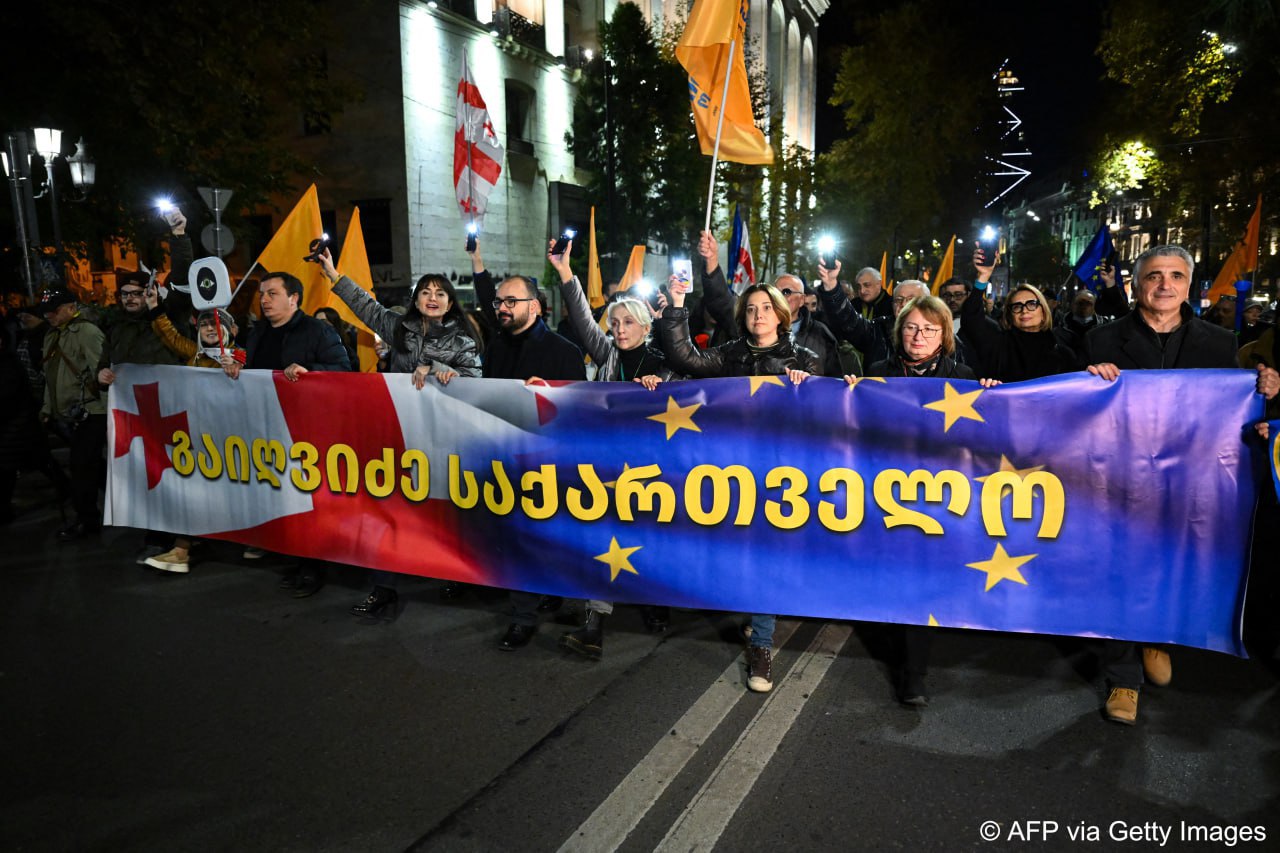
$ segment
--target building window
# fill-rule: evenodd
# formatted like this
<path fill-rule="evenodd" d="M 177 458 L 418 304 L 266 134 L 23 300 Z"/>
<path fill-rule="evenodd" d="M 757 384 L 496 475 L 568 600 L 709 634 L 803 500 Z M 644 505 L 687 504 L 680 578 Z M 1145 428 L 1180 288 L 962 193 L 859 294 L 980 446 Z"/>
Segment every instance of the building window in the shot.
<path fill-rule="evenodd" d="M 544 6 L 543 0 L 495 0 L 493 17 L 501 34 L 508 35 L 515 40 L 545 51 Z"/>
<path fill-rule="evenodd" d="M 533 145 L 535 122 L 534 108 L 535 102 L 534 91 L 526 84 L 513 80 L 507 80 L 505 85 L 506 105 L 506 126 L 508 150 L 512 152 L 533 155 L 535 150 Z"/>
<path fill-rule="evenodd" d="M 390 198 L 376 198 L 353 201 L 354 205 L 359 208 L 361 224 L 369 263 L 372 266 L 393 264 L 393 251 L 390 204 Z"/>

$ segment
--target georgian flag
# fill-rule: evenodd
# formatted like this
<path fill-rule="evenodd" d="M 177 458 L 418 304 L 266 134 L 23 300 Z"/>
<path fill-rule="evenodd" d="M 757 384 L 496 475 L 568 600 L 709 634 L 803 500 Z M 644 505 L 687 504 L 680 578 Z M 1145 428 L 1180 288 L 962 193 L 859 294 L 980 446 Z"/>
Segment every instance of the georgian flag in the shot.
<path fill-rule="evenodd" d="M 464 219 L 469 222 L 481 223 L 487 206 L 487 197 L 496 185 L 502 170 L 503 149 L 498 140 L 484 100 L 470 73 L 464 53 L 461 78 L 457 88 L 454 161 L 453 170 L 456 197 Z"/>
<path fill-rule="evenodd" d="M 747 228 L 741 217 L 739 207 L 735 206 L 733 229 L 728 251 L 729 287 L 734 294 L 739 294 L 747 287 L 756 283 L 756 278 Z"/>

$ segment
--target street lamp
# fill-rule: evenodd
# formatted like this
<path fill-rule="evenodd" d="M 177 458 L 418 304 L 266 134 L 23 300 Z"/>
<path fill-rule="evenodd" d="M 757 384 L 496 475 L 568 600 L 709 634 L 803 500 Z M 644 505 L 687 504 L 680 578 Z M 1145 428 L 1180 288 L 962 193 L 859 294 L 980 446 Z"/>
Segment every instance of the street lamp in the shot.
<path fill-rule="evenodd" d="M 36 150 L 44 160 L 47 178 L 46 188 L 35 197 L 41 197 L 47 193 L 50 199 L 56 251 L 59 256 L 64 254 L 58 205 L 58 193 L 54 173 L 55 162 L 60 156 L 67 161 L 73 185 L 81 194 L 78 200 L 83 200 L 96 180 L 96 165 L 86 153 L 83 137 L 76 144 L 76 153 L 69 158 L 62 154 L 62 131 L 54 128 L 34 128 Z"/>

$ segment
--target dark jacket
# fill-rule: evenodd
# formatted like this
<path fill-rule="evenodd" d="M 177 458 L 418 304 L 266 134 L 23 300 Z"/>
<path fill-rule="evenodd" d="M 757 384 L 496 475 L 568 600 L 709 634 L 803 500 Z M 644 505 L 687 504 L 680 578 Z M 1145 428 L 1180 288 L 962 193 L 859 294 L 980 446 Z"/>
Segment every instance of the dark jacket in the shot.
<path fill-rule="evenodd" d="M 813 351 L 793 345 L 788 335 L 780 335 L 778 343 L 764 350 L 753 351 L 744 337 L 719 346 L 700 351 L 691 339 L 688 323 L 688 309 L 669 306 L 664 312 L 660 322 L 663 327 L 663 344 L 669 364 L 676 370 L 690 377 L 701 378 L 780 375 L 791 369 L 799 369 L 814 375 L 822 375 L 822 365 Z"/>
<path fill-rule="evenodd" d="M 337 332 L 331 325 L 308 315 L 299 309 L 283 327 L 283 338 L 281 350 L 282 367 L 297 363 L 308 370 L 325 371 L 350 371 L 350 360 Z M 255 361 L 258 346 L 271 325 L 263 319 L 251 328 L 246 347 L 247 354 L 246 367 L 250 369 L 263 369 Z"/>
<path fill-rule="evenodd" d="M 656 375 L 664 381 L 681 378 L 666 366 L 664 352 L 647 343 L 641 344 L 643 355 L 637 368 L 629 375 L 620 375 L 621 352 L 610 337 L 606 335 L 592 316 L 589 303 L 576 275 L 568 282 L 560 282 L 561 295 L 568 314 L 568 322 L 586 353 L 597 366 L 596 381 L 632 380 L 639 376 Z"/>
<path fill-rule="evenodd" d="M 1274 325 L 1263 331 L 1260 337 L 1241 348 L 1238 355 L 1240 366 L 1253 370 L 1260 364 L 1273 369 L 1280 369 L 1280 335 Z M 1280 418 L 1280 393 L 1267 402 L 1266 419 L 1271 420 Z"/>
<path fill-rule="evenodd" d="M 39 404 L 29 391 L 26 373 L 16 354 L 7 347 L 0 347 L 0 470 L 20 468 L 32 461 L 41 436 L 37 415 Z"/>
<path fill-rule="evenodd" d="M 397 314 L 384 306 L 344 274 L 333 286 L 333 291 L 367 327 L 391 346 L 388 372 L 412 372 L 418 365 L 429 365 L 434 373 L 447 368 L 456 371 L 460 376 L 477 377 L 481 375 L 481 362 L 476 341 L 452 319 L 444 323 L 433 323 L 424 334 L 421 316 Z"/>
<path fill-rule="evenodd" d="M 799 346 L 815 353 L 822 367 L 822 375 L 827 376 L 839 376 L 843 374 L 839 358 L 839 343 L 826 325 L 819 321 L 805 307 L 801 307 L 797 317 L 793 319 L 793 342 Z"/>
<path fill-rule="evenodd" d="M 1190 306 L 1184 303 L 1181 307 L 1182 322 L 1164 345 L 1137 310 L 1114 322 L 1100 326 L 1086 335 L 1085 348 L 1088 364 L 1112 363 L 1122 370 L 1145 369 L 1194 369 L 1238 367 L 1235 337 L 1232 332 L 1195 317 Z"/>
<path fill-rule="evenodd" d="M 917 376 L 932 378 L 949 378 L 973 380 L 977 378 L 973 370 L 967 365 L 957 362 L 954 357 L 943 356 L 936 364 L 933 370 L 925 374 L 915 374 L 903 365 L 899 354 L 895 353 L 890 358 L 876 362 L 869 366 L 866 373 L 867 377 L 902 377 Z"/>
<path fill-rule="evenodd" d="M 871 319 L 867 319 L 848 298 L 842 287 L 838 286 L 828 290 L 820 286 L 817 290 L 829 330 L 839 339 L 850 343 L 861 355 L 864 365 L 889 358 L 892 353 L 891 341 L 894 318 L 892 314 L 874 313 Z M 882 291 L 883 300 L 878 300 L 873 304 L 878 307 L 883 302 L 892 306 L 891 297 Z"/>
<path fill-rule="evenodd" d="M 738 335 L 738 329 L 735 317 L 736 301 L 726 281 L 722 268 L 718 266 L 710 273 L 706 273 L 704 265 L 701 277 L 703 293 L 701 308 L 715 321 L 715 329 L 709 340 L 711 346 L 717 346 L 731 341 Z"/>
<path fill-rule="evenodd" d="M 106 330 L 102 351 L 97 366 L 98 370 L 115 365 L 127 363 L 142 364 L 182 364 L 181 359 L 176 356 L 153 329 L 152 322 L 165 313 L 162 306 L 134 315 L 120 312 Z M 174 320 L 174 326 L 180 328 L 178 322 Z"/>
<path fill-rule="evenodd" d="M 1028 332 L 1016 329 L 1003 329 L 986 321 L 984 298 L 985 291 L 975 287 L 961 307 L 962 334 L 966 342 L 972 346 L 983 369 L 984 376 L 997 379 L 1003 382 L 1015 382 L 1075 371 L 1082 366 L 1068 346 L 1063 345 L 1053 331 Z"/>
<path fill-rule="evenodd" d="M 582 352 L 577 347 L 554 332 L 538 317 L 530 328 L 520 334 L 512 334 L 501 329 L 492 305 L 497 289 L 488 270 L 475 274 L 474 281 L 476 296 L 486 321 L 496 331 L 490 339 L 483 356 L 483 376 L 487 378 L 524 379 L 535 377 L 550 380 L 586 380 L 586 375 Z"/>

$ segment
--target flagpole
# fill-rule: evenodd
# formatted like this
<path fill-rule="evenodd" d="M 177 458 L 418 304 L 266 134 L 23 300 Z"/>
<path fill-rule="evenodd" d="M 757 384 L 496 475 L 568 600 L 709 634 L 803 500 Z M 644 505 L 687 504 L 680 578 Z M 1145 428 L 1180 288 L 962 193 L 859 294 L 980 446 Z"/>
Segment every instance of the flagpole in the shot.
<path fill-rule="evenodd" d="M 704 230 L 710 231 L 711 226 L 712 210 L 718 153 L 723 125 L 728 88 L 736 44 L 736 39 L 730 41 L 726 64 L 726 70 L 722 90 L 722 98 L 720 106 L 713 155 L 708 193 Z"/>
<path fill-rule="evenodd" d="M 466 146 L 468 179 L 468 202 L 467 206 L 468 224 L 473 230 L 475 221 L 474 206 L 474 172 L 472 166 L 472 149 L 473 143 L 470 122 L 464 120 L 464 141 Z M 468 63 L 464 53 L 463 58 L 463 83 L 470 79 Z"/>
<path fill-rule="evenodd" d="M 231 296 L 231 302 L 233 302 L 236 296 L 243 285 L 248 279 L 250 274 L 258 267 L 258 261 L 256 261 L 242 277 L 240 281 L 237 285 Z"/>

